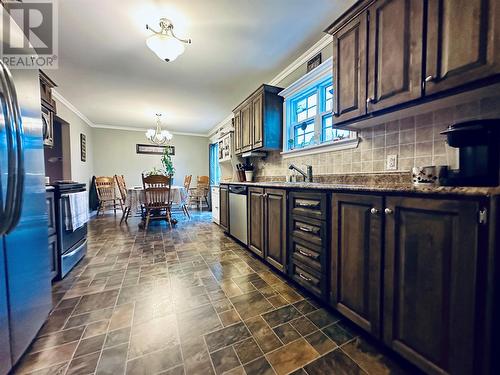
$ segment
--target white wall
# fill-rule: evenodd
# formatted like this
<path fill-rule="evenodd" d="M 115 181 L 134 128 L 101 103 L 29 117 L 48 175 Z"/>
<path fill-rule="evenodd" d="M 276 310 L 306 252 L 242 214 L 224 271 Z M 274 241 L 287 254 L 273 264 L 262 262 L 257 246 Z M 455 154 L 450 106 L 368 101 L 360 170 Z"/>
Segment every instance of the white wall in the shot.
<path fill-rule="evenodd" d="M 142 185 L 141 173 L 149 171 L 154 167 L 161 168 L 161 155 L 136 154 L 136 144 L 148 144 L 144 132 L 98 128 L 93 128 L 93 148 L 95 164 L 94 172 L 96 176 L 120 174 L 124 175 L 128 186 Z M 193 177 L 193 184 L 198 175 L 209 175 L 209 153 L 208 148 L 209 142 L 208 137 L 189 136 L 174 134 L 171 144 L 175 147 L 175 154 L 172 159 L 176 172 L 174 176 L 174 184 L 182 184 L 185 175 L 190 173 Z"/>
<path fill-rule="evenodd" d="M 94 174 L 94 161 L 93 156 L 94 154 L 93 129 L 65 105 L 56 99 L 56 107 L 58 116 L 69 123 L 70 139 L 71 167 L 71 179 L 75 181 L 85 183 L 89 186 L 91 179 Z M 87 157 L 85 162 L 81 162 L 80 145 L 80 134 L 85 134 L 86 136 Z"/>

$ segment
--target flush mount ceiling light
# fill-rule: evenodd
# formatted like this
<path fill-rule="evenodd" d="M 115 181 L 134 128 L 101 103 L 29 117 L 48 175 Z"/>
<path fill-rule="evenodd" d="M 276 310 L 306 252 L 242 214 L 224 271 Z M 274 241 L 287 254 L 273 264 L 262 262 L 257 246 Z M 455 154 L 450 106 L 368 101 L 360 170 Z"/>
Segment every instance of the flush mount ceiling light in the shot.
<path fill-rule="evenodd" d="M 151 30 L 153 33 L 146 41 L 147 46 L 161 59 L 168 62 L 174 61 L 177 57 L 183 53 L 185 49 L 185 44 L 191 44 L 191 39 L 181 39 L 176 36 L 173 31 L 174 26 L 170 20 L 166 18 L 161 18 L 159 23 L 160 31 L 156 31 L 147 25 L 146 24 L 146 29 Z"/>
<path fill-rule="evenodd" d="M 169 142 L 173 137 L 173 136 L 169 131 L 165 130 L 161 130 L 161 114 L 156 114 L 156 129 L 148 129 L 145 134 L 146 134 L 146 138 L 152 143 L 158 145 L 163 145 Z"/>

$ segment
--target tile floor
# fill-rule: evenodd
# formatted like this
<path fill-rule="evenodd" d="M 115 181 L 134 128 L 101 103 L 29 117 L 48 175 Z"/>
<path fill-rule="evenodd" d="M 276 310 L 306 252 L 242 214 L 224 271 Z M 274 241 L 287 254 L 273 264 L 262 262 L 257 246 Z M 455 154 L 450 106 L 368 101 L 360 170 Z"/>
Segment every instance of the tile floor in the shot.
<path fill-rule="evenodd" d="M 338 315 L 327 311 L 253 257 L 212 223 L 210 213 L 195 213 L 189 222 L 178 213 L 179 223 L 176 229 L 170 230 L 162 223 L 154 223 L 147 234 L 138 230 L 136 217 L 123 226 L 110 214 L 90 221 L 88 255 L 64 280 L 54 285 L 54 309 L 39 335 L 16 369 L 16 374 L 162 374 L 166 375 L 199 374 L 265 375 L 270 374 L 366 374 L 415 373 L 414 369 L 380 350 Z"/>

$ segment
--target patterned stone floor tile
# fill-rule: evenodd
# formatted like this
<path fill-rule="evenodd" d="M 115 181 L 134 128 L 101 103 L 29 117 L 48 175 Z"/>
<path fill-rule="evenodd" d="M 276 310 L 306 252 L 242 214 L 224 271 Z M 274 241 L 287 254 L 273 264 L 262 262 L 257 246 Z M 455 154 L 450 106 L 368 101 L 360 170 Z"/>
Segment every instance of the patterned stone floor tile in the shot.
<path fill-rule="evenodd" d="M 233 375 L 270 375 L 291 373 L 298 375 L 334 374 L 389 373 L 414 374 L 416 370 L 400 359 L 364 339 L 365 335 L 338 315 L 326 309 L 235 242 L 211 221 L 211 213 L 192 210 L 191 220 L 175 212 L 179 222 L 173 230 L 161 222 L 153 223 L 146 234 L 138 228 L 138 217 L 132 217 L 127 224 L 119 225 L 120 217 L 108 214 L 89 221 L 88 248 L 87 255 L 64 279 L 53 284 L 54 308 L 29 351 L 22 359 L 12 375 L 28 374 L 39 375 L 121 375 L 125 374 L 206 375 L 224 374 Z"/>
<path fill-rule="evenodd" d="M 320 356 L 315 350 L 305 339 L 301 338 L 286 345 L 266 355 L 267 359 L 277 373 L 279 375 L 284 375 L 296 370 Z"/>

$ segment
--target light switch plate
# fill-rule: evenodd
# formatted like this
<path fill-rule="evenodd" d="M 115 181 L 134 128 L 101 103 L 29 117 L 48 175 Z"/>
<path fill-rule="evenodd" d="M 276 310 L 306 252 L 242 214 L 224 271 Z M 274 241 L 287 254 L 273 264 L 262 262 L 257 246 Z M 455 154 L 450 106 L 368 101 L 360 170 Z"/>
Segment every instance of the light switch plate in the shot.
<path fill-rule="evenodd" d="M 386 166 L 386 170 L 397 170 L 398 166 L 398 155 L 396 154 L 392 154 L 394 155 L 388 155 L 387 157 Z"/>

